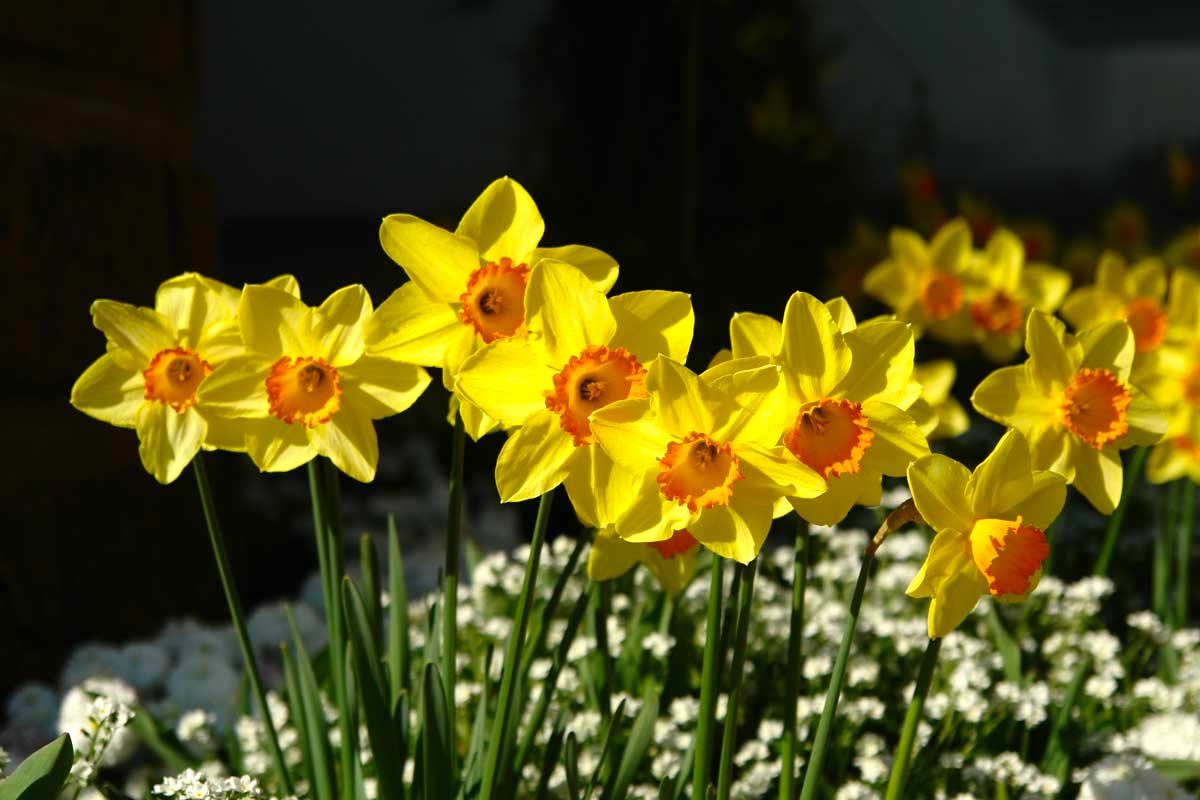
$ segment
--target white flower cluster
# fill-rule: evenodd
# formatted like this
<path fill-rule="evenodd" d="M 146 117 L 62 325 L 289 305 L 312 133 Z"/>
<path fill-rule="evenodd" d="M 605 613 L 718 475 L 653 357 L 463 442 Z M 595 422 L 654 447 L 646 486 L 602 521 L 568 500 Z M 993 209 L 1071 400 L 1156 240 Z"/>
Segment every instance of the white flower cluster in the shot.
<path fill-rule="evenodd" d="M 99 767 L 119 764 L 130 756 L 136 747 L 136 736 L 127 727 L 134 714 L 131 706 L 137 702 L 137 696 L 132 687 L 116 679 L 90 678 L 67 692 L 60 709 L 58 728 L 70 736 L 75 756 L 71 771 L 72 777 L 81 784 L 90 783 Z"/>
<path fill-rule="evenodd" d="M 257 780 L 249 776 L 215 778 L 193 769 L 187 769 L 178 776 L 168 777 L 153 787 L 152 792 L 156 796 L 189 800 L 252 800 L 262 797 L 262 792 Z"/>

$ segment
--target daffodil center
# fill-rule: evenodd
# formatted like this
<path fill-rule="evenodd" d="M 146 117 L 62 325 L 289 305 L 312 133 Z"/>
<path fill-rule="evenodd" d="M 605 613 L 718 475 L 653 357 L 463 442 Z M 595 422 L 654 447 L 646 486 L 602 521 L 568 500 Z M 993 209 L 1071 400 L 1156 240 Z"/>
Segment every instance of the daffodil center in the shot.
<path fill-rule="evenodd" d="M 1132 399 L 1131 391 L 1109 370 L 1084 368 L 1078 371 L 1072 381 L 1065 389 L 1058 411 L 1058 416 L 1063 425 L 1085 443 L 1098 449 L 1123 436 L 1128 430 L 1127 411 Z"/>
<path fill-rule="evenodd" d="M 933 321 L 943 320 L 953 315 L 960 309 L 962 302 L 962 287 L 960 281 L 953 274 L 931 269 L 926 275 L 920 287 L 919 298 L 927 316 Z"/>
<path fill-rule="evenodd" d="M 738 459 L 729 443 L 719 443 L 704 433 L 692 432 L 680 441 L 669 443 L 666 452 L 659 462 L 661 469 L 657 477 L 662 494 L 668 499 L 687 506 L 694 513 L 704 508 L 727 504 L 733 495 L 733 484 L 742 478 Z"/>
<path fill-rule="evenodd" d="M 670 539 L 647 543 L 652 547 L 665 559 L 671 559 L 688 552 L 699 544 L 687 529 L 681 529 L 674 532 Z"/>
<path fill-rule="evenodd" d="M 1034 588 L 1040 576 L 1042 564 L 1049 553 L 1049 546 L 1043 531 L 1035 526 L 1025 524 L 1019 515 L 1016 520 L 982 519 L 977 521 L 970 532 L 969 543 L 971 555 L 977 567 L 987 580 L 989 591 L 994 597 L 1020 599 Z"/>
<path fill-rule="evenodd" d="M 265 383 L 268 396 L 270 414 L 289 424 L 298 422 L 309 428 L 328 422 L 340 409 L 342 390 L 337 370 L 321 358 L 300 357 L 296 358 L 282 357 L 273 364 Z"/>
<path fill-rule="evenodd" d="M 825 398 L 802 405 L 791 429 L 784 436 L 784 444 L 800 461 L 827 478 L 859 473 L 863 457 L 870 447 L 874 434 L 860 404 L 843 399 Z"/>
<path fill-rule="evenodd" d="M 473 272 L 468 280 L 466 291 L 460 297 L 460 317 L 464 324 L 472 326 L 485 342 L 516 335 L 524 331 L 524 295 L 529 273 L 529 266 L 523 263 L 515 265 L 511 258 L 503 257 L 499 263 L 491 262 Z"/>
<path fill-rule="evenodd" d="M 645 383 L 646 371 L 640 363 L 628 350 L 618 347 L 588 346 L 578 356 L 573 356 L 553 380 L 553 390 L 545 392 L 547 408 L 558 415 L 562 429 L 572 435 L 576 446 L 590 444 L 595 441 L 590 429 L 589 417 L 592 412 L 613 402 L 628 398 L 643 398 L 647 396 Z"/>
<path fill-rule="evenodd" d="M 1140 353 L 1155 350 L 1165 339 L 1167 328 L 1167 316 L 1154 299 L 1141 297 L 1133 299 L 1125 308 L 1123 314 L 1133 333 L 1136 351 Z"/>
<path fill-rule="evenodd" d="M 997 290 L 983 299 L 973 302 L 970 307 L 971 315 L 976 325 L 991 334 L 1010 334 L 1020 329 L 1024 322 L 1022 306 L 1004 290 Z"/>
<path fill-rule="evenodd" d="M 181 347 L 162 350 L 155 355 L 147 369 L 143 371 L 145 399 L 160 402 L 170 406 L 177 412 L 182 413 L 195 404 L 197 388 L 212 371 L 212 367 L 193 351 Z"/>

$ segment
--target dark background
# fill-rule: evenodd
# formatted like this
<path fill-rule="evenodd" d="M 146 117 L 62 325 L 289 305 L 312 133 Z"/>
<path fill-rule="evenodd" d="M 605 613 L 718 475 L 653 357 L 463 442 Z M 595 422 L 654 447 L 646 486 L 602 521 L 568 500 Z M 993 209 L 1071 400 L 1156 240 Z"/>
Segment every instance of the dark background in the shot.
<path fill-rule="evenodd" d="M 1019 224 L 1044 257 L 1079 261 L 1085 273 L 1102 242 L 1136 253 L 1194 218 L 1191 192 L 1169 190 L 1165 152 L 1195 146 L 1200 124 L 1195 88 L 1200 68 L 1200 11 L 1191 3 L 1066 0 L 861 0 L 554 3 L 531 0 L 453 0 L 392 3 L 80 2 L 9 3 L 0 19 L 0 257 L 5 276 L 3 524 L 0 534 L 0 697 L 21 679 L 52 679 L 66 651 L 77 642 L 150 636 L 168 616 L 224 617 L 191 475 L 161 488 L 139 467 L 134 434 L 85 418 L 66 403 L 72 382 L 104 348 L 87 308 L 99 296 L 149 305 L 161 280 L 191 268 L 238 285 L 292 271 L 313 305 L 339 285 L 360 280 L 379 304 L 404 278 L 377 246 L 378 221 L 386 213 L 408 211 L 450 227 L 489 180 L 506 173 L 522 180 L 542 207 L 549 244 L 586 243 L 611 252 L 623 266 L 617 289 L 673 288 L 692 292 L 699 322 L 692 366 L 702 365 L 725 340 L 728 315 L 737 309 L 777 313 L 794 289 L 848 294 L 862 313 L 877 310 L 855 295 L 862 271 L 879 258 L 883 232 L 893 223 L 932 229 L 946 216 L 965 210 L 981 236 L 999 221 Z M 217 454 L 210 462 L 247 604 L 293 594 L 314 560 L 303 513 L 303 474 L 261 477 L 244 457 Z M 440 429 L 446 398 L 436 383 L 413 411 L 381 424 L 381 479 L 373 486 L 345 485 L 348 500 L 365 503 L 360 524 L 379 529 L 386 506 L 365 502 L 423 469 L 401 445 L 420 428 Z M 468 450 L 482 503 L 497 441 Z M 959 390 L 964 394 L 989 367 L 961 356 Z M 1123 200 L 1141 204 L 1145 217 L 1127 210 L 1105 224 L 1105 214 Z M 1053 223 L 1055 241 L 1030 222 Z"/>

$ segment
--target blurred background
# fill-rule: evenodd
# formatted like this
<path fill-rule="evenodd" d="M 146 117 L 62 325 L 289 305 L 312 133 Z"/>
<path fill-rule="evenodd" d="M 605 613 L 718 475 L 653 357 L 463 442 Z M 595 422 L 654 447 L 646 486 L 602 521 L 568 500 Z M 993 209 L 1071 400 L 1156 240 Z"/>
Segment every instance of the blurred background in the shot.
<path fill-rule="evenodd" d="M 1194 76 L 1200 74 L 1200 5 L 1152 0 L 807 0 L 551 3 L 544 0 L 417 0 L 358 4 L 193 2 L 59 2 L 11 3 L 0 21 L 0 256 L 5 274 L 6 458 L 0 555 L 0 697 L 21 680 L 56 676 L 65 653 L 79 642 L 149 637 L 171 616 L 225 617 L 191 475 L 162 488 L 140 468 L 135 435 L 88 419 L 67 404 L 71 383 L 104 348 L 87 309 L 100 296 L 149 305 L 161 280 L 193 268 L 236 285 L 293 272 L 312 305 L 345 282 L 363 282 L 379 305 L 404 277 L 377 245 L 379 219 L 406 211 L 451 227 L 486 183 L 505 173 L 523 182 L 542 207 L 548 244 L 587 243 L 612 253 L 623 267 L 617 289 L 672 288 L 691 292 L 699 321 L 691 366 L 701 366 L 726 341 L 728 315 L 741 309 L 778 314 L 791 290 L 846 295 L 862 315 L 880 311 L 859 294 L 860 277 L 885 254 L 887 228 L 902 224 L 929 233 L 950 217 L 964 214 L 981 240 L 1001 223 L 1015 227 L 1032 257 L 1088 274 L 1105 245 L 1133 255 L 1165 243 L 1196 216 L 1193 154 L 1200 143 Z M 219 454 L 209 460 L 246 604 L 295 595 L 314 564 L 303 474 L 260 476 L 246 458 Z M 446 398 L 436 383 L 413 411 L 380 424 L 381 478 L 370 488 L 344 481 L 349 532 L 382 532 L 386 513 L 395 512 L 426 585 L 434 583 L 448 436 L 441 436 Z M 498 510 L 489 472 L 499 442 L 493 438 L 468 449 L 472 522 L 485 547 L 520 539 L 522 510 Z M 922 342 L 922 357 L 957 356 L 961 398 L 991 366 Z M 1080 542 L 1093 521 L 1077 502 Z M 559 528 L 574 524 L 561 502 Z"/>

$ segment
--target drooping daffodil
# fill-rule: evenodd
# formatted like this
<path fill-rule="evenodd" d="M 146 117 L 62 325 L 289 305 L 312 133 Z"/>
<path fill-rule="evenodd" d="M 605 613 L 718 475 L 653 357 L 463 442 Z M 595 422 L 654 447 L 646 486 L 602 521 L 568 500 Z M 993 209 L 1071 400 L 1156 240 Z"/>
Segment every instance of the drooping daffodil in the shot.
<path fill-rule="evenodd" d="M 646 567 L 654 576 L 664 591 L 670 594 L 675 594 L 683 590 L 694 576 L 696 569 L 696 558 L 699 546 L 695 538 L 686 530 L 675 531 L 667 540 L 642 543 L 626 541 L 617 536 L 613 526 L 608 526 L 598 531 L 590 551 L 587 566 L 588 577 L 600 581 L 613 579 L 625 574 L 638 563 Z"/>

